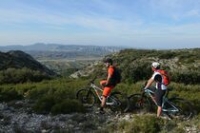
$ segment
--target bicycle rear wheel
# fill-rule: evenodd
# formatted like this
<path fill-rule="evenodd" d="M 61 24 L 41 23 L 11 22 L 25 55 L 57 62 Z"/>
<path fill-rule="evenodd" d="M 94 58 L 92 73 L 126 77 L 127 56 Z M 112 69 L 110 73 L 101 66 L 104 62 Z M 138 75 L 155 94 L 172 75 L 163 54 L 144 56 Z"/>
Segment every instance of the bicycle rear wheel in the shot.
<path fill-rule="evenodd" d="M 94 106 L 94 105 L 96 102 L 96 98 L 94 94 L 91 90 L 87 89 L 83 89 L 79 90 L 76 94 L 76 98 L 82 103 L 84 107 L 90 107 Z"/>
<path fill-rule="evenodd" d="M 128 98 L 125 96 L 127 95 L 125 95 L 120 92 L 113 92 L 108 98 L 106 103 L 108 106 L 108 103 L 112 103 L 113 104 L 109 105 L 109 109 L 110 107 L 111 111 L 116 112 L 122 112 L 122 113 L 127 111 L 129 108 L 129 103 L 130 105 Z"/>
<path fill-rule="evenodd" d="M 128 111 L 130 112 L 139 113 L 144 112 L 142 113 L 150 112 L 154 111 L 153 105 L 150 99 L 146 97 L 142 97 L 142 95 L 140 94 L 132 94 L 134 95 L 130 95 L 128 98 L 130 102 L 130 106 Z"/>
<path fill-rule="evenodd" d="M 167 114 L 168 112 L 168 116 L 169 114 L 171 118 L 177 118 L 183 120 L 187 120 L 193 117 L 194 113 L 195 114 L 191 103 L 188 101 L 184 99 L 180 98 L 173 98 L 169 99 L 170 103 L 172 103 L 177 109 L 178 107 L 178 111 L 174 111 L 174 112 L 172 111 L 168 111 Z"/>

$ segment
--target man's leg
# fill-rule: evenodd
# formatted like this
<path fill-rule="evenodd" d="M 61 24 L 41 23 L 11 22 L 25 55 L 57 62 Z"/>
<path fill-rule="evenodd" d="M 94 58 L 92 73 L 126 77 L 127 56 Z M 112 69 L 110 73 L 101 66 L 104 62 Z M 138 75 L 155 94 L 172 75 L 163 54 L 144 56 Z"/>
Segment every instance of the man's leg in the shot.
<path fill-rule="evenodd" d="M 165 91 L 160 89 L 158 89 L 155 93 L 157 105 L 158 106 L 157 109 L 157 117 L 160 117 L 162 113 L 162 105 L 163 97 L 165 93 Z"/>
<path fill-rule="evenodd" d="M 101 79 L 100 84 L 102 88 L 103 90 L 107 82 L 107 80 L 102 80 Z"/>
<path fill-rule="evenodd" d="M 161 117 L 160 116 L 162 112 L 162 98 L 161 89 L 160 88 L 156 90 L 155 93 L 155 98 L 157 105 L 157 117 Z"/>
<path fill-rule="evenodd" d="M 101 112 L 105 111 L 103 110 L 105 107 L 106 103 L 106 99 L 110 94 L 113 87 L 104 87 L 103 91 L 101 104 L 100 108 L 100 112 L 103 111 Z"/>
<path fill-rule="evenodd" d="M 102 99 L 100 107 L 100 113 L 102 111 L 103 113 L 106 102 L 106 97 L 104 96 L 102 96 L 102 97 L 101 101 Z"/>
<path fill-rule="evenodd" d="M 157 111 L 157 117 L 160 117 L 162 112 L 162 106 L 158 106 Z"/>

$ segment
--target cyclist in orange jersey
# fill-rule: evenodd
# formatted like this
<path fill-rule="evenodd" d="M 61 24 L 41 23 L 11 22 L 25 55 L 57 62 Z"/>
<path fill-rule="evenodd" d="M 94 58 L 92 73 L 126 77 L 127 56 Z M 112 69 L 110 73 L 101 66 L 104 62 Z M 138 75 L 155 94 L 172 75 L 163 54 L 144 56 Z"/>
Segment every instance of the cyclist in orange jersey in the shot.
<path fill-rule="evenodd" d="M 110 94 L 113 88 L 115 87 L 116 83 L 115 83 L 113 78 L 115 69 L 113 65 L 113 60 L 109 58 L 108 58 L 104 60 L 104 62 L 107 68 L 107 79 L 103 80 L 100 81 L 100 85 L 102 86 L 103 90 L 102 96 L 102 100 L 99 112 L 99 113 L 103 114 L 104 112 L 105 114 L 104 109 L 106 103 L 106 99 Z"/>

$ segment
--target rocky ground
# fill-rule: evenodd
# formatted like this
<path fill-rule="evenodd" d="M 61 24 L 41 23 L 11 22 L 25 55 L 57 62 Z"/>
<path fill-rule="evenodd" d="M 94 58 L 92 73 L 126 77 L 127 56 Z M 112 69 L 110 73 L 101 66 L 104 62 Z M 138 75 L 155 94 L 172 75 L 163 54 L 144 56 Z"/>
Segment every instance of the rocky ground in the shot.
<path fill-rule="evenodd" d="M 103 128 L 104 129 L 106 124 L 107 125 L 113 123 L 115 124 L 123 120 L 129 121 L 133 120 L 133 118 L 135 114 L 123 114 L 115 113 L 107 111 L 106 114 L 99 114 L 94 110 L 89 112 L 85 114 L 78 113 L 68 114 L 63 114 L 52 116 L 54 115 L 48 114 L 36 114 L 32 112 L 30 107 L 28 101 L 16 101 L 12 103 L 0 103 L 0 133 L 88 133 L 101 132 Z M 189 127 L 185 129 L 187 133 L 199 133 L 200 131 L 199 131 L 193 126 L 193 128 Z"/>
<path fill-rule="evenodd" d="M 94 132 L 100 129 L 102 129 L 104 124 L 107 123 L 115 122 L 124 119 L 130 119 L 130 115 L 123 116 L 119 114 L 115 114 L 107 112 L 106 114 L 97 114 L 95 111 L 84 114 L 77 113 L 69 114 L 62 114 L 54 116 L 50 114 L 44 114 L 44 115 L 32 113 L 28 107 L 25 101 L 18 101 L 14 103 L 16 108 L 12 107 L 5 103 L 0 103 L 0 133 L 55 133 L 60 132 L 81 133 L 88 132 L 86 133 Z M 22 108 L 23 104 L 25 106 Z"/>

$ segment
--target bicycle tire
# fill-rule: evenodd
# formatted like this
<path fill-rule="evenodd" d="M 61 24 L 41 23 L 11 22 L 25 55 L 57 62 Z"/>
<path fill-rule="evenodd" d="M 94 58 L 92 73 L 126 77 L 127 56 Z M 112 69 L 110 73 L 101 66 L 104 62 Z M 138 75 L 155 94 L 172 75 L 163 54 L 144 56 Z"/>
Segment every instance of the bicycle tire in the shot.
<path fill-rule="evenodd" d="M 174 97 L 176 98 L 172 98 L 168 100 L 180 110 L 177 112 L 171 112 L 169 111 L 167 112 L 170 117 L 173 118 L 177 118 L 183 120 L 187 120 L 192 118 L 195 113 L 194 112 L 192 104 L 188 101 L 182 98 Z"/>
<path fill-rule="evenodd" d="M 140 94 L 133 94 L 128 97 L 130 104 L 130 106 L 128 112 L 139 113 L 143 113 L 152 112 L 154 111 L 153 104 L 150 99 L 144 96 L 143 95 L 143 99 L 141 94 Z"/>
<path fill-rule="evenodd" d="M 76 98 L 82 103 L 84 107 L 88 107 L 89 108 L 93 107 L 96 102 L 96 98 L 94 94 L 91 90 L 87 89 L 83 89 L 79 90 L 76 94 Z"/>
<path fill-rule="evenodd" d="M 125 113 L 129 108 L 129 104 L 130 104 L 128 99 L 126 95 L 125 95 L 120 92 L 112 92 L 110 96 L 108 97 L 107 102 L 112 102 L 115 104 L 109 105 L 110 110 L 114 112 L 118 112 Z"/>

